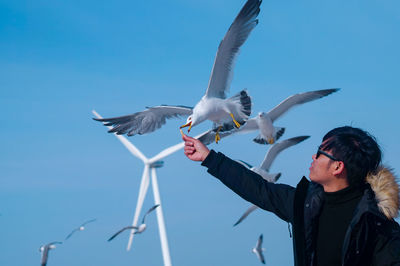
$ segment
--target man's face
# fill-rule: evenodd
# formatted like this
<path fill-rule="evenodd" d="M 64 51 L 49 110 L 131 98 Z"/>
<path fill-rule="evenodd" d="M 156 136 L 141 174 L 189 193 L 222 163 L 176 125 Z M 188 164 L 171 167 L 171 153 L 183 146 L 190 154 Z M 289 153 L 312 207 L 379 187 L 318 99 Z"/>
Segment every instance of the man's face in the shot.
<path fill-rule="evenodd" d="M 333 156 L 332 155 L 331 151 L 326 150 L 322 150 L 323 154 L 318 152 L 312 156 L 313 161 L 309 169 L 310 171 L 309 178 L 313 181 L 322 185 L 327 184 L 331 182 L 335 179 L 335 177 L 332 173 L 335 169 L 334 170 L 335 166 L 334 162 L 336 162 L 330 158 L 329 159 L 329 155 Z"/>

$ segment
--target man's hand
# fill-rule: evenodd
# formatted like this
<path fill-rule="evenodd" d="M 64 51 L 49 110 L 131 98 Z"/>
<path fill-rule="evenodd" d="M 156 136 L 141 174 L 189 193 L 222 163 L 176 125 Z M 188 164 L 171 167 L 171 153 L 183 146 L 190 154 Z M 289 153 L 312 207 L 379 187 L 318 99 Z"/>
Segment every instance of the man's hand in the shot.
<path fill-rule="evenodd" d="M 191 160 L 196 161 L 204 161 L 204 160 L 208 155 L 210 151 L 209 150 L 202 142 L 198 140 L 184 134 L 183 133 L 182 138 L 185 142 L 184 150 L 184 154 Z"/>

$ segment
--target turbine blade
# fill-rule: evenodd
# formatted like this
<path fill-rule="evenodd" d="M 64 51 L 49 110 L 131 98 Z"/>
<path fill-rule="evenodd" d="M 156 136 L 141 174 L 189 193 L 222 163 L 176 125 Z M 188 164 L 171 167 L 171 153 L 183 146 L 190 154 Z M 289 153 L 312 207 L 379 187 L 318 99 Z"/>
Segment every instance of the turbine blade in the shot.
<path fill-rule="evenodd" d="M 149 160 L 150 163 L 155 162 L 177 151 L 183 148 L 184 146 L 184 142 L 182 142 L 165 149 Z"/>
<path fill-rule="evenodd" d="M 155 156 L 150 159 L 149 160 L 150 163 L 152 163 L 160 160 L 177 151 L 183 148 L 184 146 L 184 142 L 181 142 L 177 144 L 165 149 L 159 153 Z M 207 132 L 209 131 L 206 131 L 200 134 L 195 137 L 196 139 L 198 138 Z"/>
<path fill-rule="evenodd" d="M 154 202 L 157 206 L 158 203 L 160 205 L 155 209 L 157 217 L 159 230 L 161 246 L 162 250 L 164 265 L 167 266 L 171 266 L 171 260 L 168 243 L 165 225 L 162 209 L 162 208 L 158 184 L 156 173 L 156 169 L 152 167 L 151 171 L 152 177 L 152 185 L 154 197 Z"/>
<path fill-rule="evenodd" d="M 137 222 L 142 208 L 143 204 L 149 185 L 149 167 L 146 163 L 143 173 L 141 183 L 140 185 L 138 198 L 135 212 L 133 221 L 132 226 L 137 226 Z M 128 239 L 127 251 L 129 251 L 131 247 L 132 242 L 134 235 L 134 230 L 132 229 L 130 234 L 129 241 Z"/>
<path fill-rule="evenodd" d="M 117 135 L 115 132 L 114 134 L 121 142 L 132 154 L 140 159 L 144 162 L 146 162 L 148 161 L 147 157 L 143 155 L 143 153 L 139 151 L 139 149 L 130 142 L 127 138 L 122 135 Z M 92 112 L 97 118 L 102 119 L 102 115 L 101 117 L 95 110 L 92 110 Z M 107 128 L 111 129 L 112 128 L 111 126 L 107 126 Z"/>

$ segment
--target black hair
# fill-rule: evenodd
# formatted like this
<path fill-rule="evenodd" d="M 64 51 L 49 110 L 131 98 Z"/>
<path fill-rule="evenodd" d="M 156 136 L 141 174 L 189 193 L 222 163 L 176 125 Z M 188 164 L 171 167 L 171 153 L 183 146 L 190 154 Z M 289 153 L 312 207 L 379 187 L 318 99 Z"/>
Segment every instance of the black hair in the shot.
<path fill-rule="evenodd" d="M 367 132 L 359 128 L 355 128 L 350 126 L 344 126 L 333 129 L 326 134 L 323 138 L 323 145 L 321 145 L 321 150 L 330 150 L 334 157 L 344 162 L 344 165 L 347 172 L 347 179 L 350 185 L 359 185 L 365 183 L 365 179 L 368 173 L 375 173 L 381 162 L 381 156 L 382 158 L 381 150 L 375 138 Z"/>

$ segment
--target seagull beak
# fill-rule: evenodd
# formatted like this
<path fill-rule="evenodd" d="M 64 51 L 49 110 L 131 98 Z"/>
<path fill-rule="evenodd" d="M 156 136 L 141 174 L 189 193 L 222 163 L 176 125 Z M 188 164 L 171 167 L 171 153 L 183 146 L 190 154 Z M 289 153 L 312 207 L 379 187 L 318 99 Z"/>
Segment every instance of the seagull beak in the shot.
<path fill-rule="evenodd" d="M 190 122 L 184 125 L 180 126 L 180 130 L 181 129 L 185 127 L 188 127 L 189 126 L 188 132 L 190 132 L 192 126 L 192 122 Z"/>

